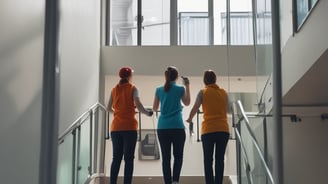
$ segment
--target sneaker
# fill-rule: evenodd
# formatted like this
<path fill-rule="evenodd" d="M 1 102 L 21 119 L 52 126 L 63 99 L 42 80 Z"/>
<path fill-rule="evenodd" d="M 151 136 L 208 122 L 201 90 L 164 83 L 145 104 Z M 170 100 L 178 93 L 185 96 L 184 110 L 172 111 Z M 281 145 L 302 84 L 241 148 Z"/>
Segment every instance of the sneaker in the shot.
<path fill-rule="evenodd" d="M 180 184 L 176 181 L 173 181 L 172 184 Z"/>

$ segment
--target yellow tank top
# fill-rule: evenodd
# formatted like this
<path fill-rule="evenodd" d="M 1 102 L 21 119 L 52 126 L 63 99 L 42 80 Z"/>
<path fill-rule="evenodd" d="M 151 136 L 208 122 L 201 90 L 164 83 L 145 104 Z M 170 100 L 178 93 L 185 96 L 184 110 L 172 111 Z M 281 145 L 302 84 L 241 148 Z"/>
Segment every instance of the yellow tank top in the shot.
<path fill-rule="evenodd" d="M 203 115 L 203 119 L 204 119 L 202 123 L 201 133 L 204 134 L 216 132 L 225 132 L 229 133 L 229 127 L 227 117 L 227 94 L 225 90 L 220 88 L 219 87 L 219 86 L 215 84 L 210 84 L 212 85 L 207 85 L 202 91 L 203 98 L 202 103 Z"/>

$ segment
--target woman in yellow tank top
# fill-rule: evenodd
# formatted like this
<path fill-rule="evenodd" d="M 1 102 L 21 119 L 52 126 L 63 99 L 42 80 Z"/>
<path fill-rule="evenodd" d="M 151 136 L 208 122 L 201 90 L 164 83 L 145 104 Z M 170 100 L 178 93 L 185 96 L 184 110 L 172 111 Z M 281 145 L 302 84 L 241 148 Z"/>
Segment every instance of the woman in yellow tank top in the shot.
<path fill-rule="evenodd" d="M 205 86 L 198 94 L 193 107 L 189 115 L 189 118 L 185 121 L 191 123 L 194 116 L 200 107 L 202 105 L 203 115 L 203 120 L 201 130 L 201 135 L 203 150 L 204 164 L 205 176 L 206 184 L 222 184 L 224 169 L 224 158 L 225 152 L 229 137 L 229 128 L 227 118 L 227 94 L 225 90 L 219 87 L 216 83 L 216 75 L 213 70 L 208 70 L 204 72 L 203 79 Z M 215 162 L 215 176 L 213 173 L 213 167 L 212 169 L 213 160 L 214 148 L 215 152 L 214 158 Z"/>

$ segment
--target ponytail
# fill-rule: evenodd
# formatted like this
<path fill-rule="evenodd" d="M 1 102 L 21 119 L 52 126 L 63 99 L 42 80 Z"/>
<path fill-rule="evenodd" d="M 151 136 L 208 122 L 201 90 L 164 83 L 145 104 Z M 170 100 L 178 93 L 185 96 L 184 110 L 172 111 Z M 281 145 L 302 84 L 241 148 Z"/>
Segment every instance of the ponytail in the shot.
<path fill-rule="evenodd" d="M 170 83 L 170 81 L 168 75 L 169 77 L 169 72 L 167 69 L 165 72 L 165 78 L 166 80 L 164 86 L 164 91 L 167 92 L 168 92 L 171 86 Z"/>
<path fill-rule="evenodd" d="M 119 84 L 129 83 L 128 82 L 130 81 L 126 78 L 121 78 L 119 82 Z"/>
<path fill-rule="evenodd" d="M 175 81 L 176 80 L 178 76 L 178 72 L 176 67 L 172 66 L 170 66 L 170 68 L 169 66 L 165 72 L 165 81 L 166 79 L 164 86 L 164 91 L 167 92 L 170 90 L 171 86 L 171 81 Z"/>

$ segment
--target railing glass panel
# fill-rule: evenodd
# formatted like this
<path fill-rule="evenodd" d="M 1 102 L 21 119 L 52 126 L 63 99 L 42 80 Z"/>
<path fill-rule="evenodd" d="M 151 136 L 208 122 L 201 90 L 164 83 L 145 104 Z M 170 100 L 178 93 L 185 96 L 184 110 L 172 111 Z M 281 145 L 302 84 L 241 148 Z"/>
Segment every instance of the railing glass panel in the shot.
<path fill-rule="evenodd" d="M 263 117 L 252 117 L 250 116 L 252 115 L 248 116 L 250 122 L 249 125 L 254 134 L 255 138 L 260 149 L 263 154 L 266 154 L 266 122 Z"/>
<path fill-rule="evenodd" d="M 90 117 L 89 117 L 83 121 L 83 123 L 80 128 L 79 143 L 79 149 L 78 172 L 78 180 L 77 180 L 79 184 L 84 184 L 84 183 L 87 179 L 89 175 L 90 163 L 90 127 Z"/>
<path fill-rule="evenodd" d="M 70 134 L 59 144 L 58 149 L 58 154 L 57 173 L 57 183 L 73 183 L 73 175 L 74 177 L 73 170 L 73 155 L 74 151 L 73 147 L 74 145 L 73 143 L 74 139 L 74 135 L 72 134 Z"/>
<path fill-rule="evenodd" d="M 256 114 L 252 113 L 246 114 L 244 110 L 240 101 L 236 102 L 238 103 L 233 103 L 232 107 L 233 111 L 233 122 L 235 129 L 237 144 L 237 158 L 238 178 L 239 184 L 272 184 L 274 183 L 270 169 L 268 167 L 268 159 L 267 157 L 268 153 L 267 138 L 268 136 L 266 132 L 267 128 L 265 118 Z"/>
<path fill-rule="evenodd" d="M 248 181 L 252 181 L 252 184 L 264 184 L 266 183 L 266 179 L 265 168 L 264 168 L 262 163 L 261 162 L 260 156 L 253 143 L 250 135 L 245 124 L 246 123 L 241 123 L 240 128 L 241 133 L 241 137 L 246 149 L 246 153 L 248 157 L 249 167 L 250 165 L 249 172 L 249 176 L 252 177 L 248 179 Z M 246 179 L 247 182 L 247 178 L 244 179 L 245 180 Z"/>
<path fill-rule="evenodd" d="M 105 157 L 105 145 L 106 133 L 108 132 L 108 128 L 104 122 L 106 122 L 107 111 L 106 110 L 102 108 L 98 108 L 98 109 L 95 114 L 94 129 L 93 140 L 93 152 L 91 152 L 95 155 L 91 157 L 94 159 L 92 169 L 92 173 L 104 173 L 104 166 L 103 168 Z"/>
<path fill-rule="evenodd" d="M 240 165 L 241 169 L 239 175 L 240 173 L 240 183 L 238 184 L 248 184 L 247 173 L 246 174 L 247 166 L 247 162 L 244 160 L 245 154 L 241 152 L 240 153 L 241 160 Z"/>
<path fill-rule="evenodd" d="M 106 109 L 102 104 L 97 103 L 84 113 L 66 129 L 58 139 L 58 158 L 57 183 L 60 184 L 64 183 L 79 184 L 87 183 L 99 176 L 104 175 L 104 163 L 105 143 L 106 125 L 108 114 L 105 109 Z"/>

